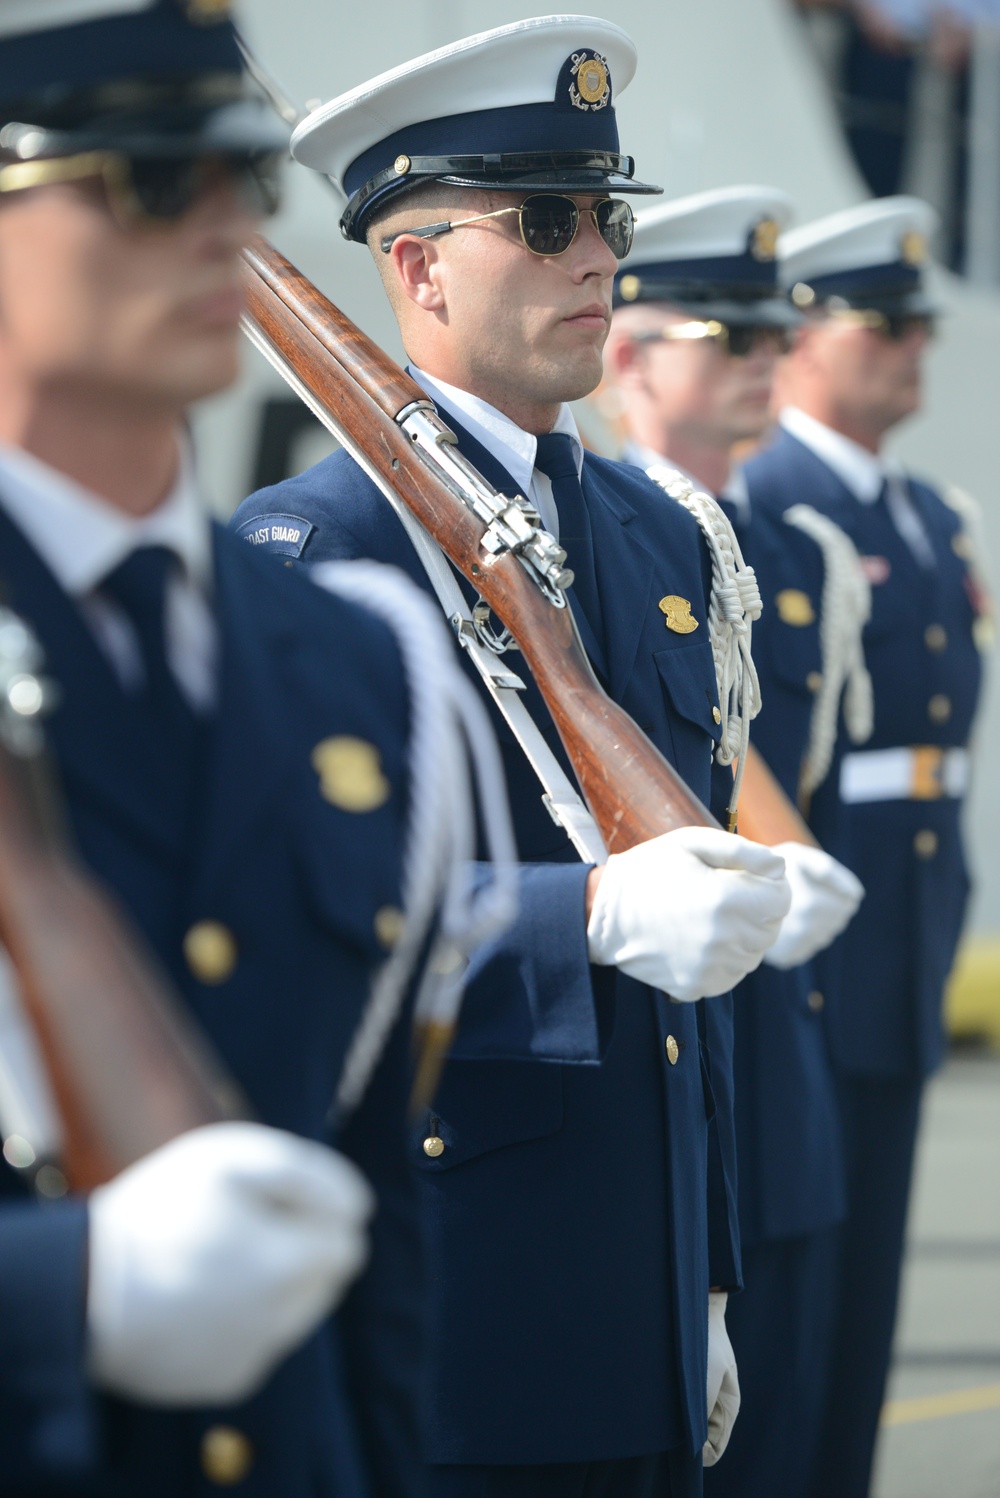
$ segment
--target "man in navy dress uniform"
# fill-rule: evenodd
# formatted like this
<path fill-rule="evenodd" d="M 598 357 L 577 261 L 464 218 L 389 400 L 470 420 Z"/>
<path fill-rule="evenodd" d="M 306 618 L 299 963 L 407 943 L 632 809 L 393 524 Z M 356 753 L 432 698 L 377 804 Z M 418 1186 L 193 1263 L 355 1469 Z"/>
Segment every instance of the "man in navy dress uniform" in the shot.
<path fill-rule="evenodd" d="M 760 437 L 768 424 L 775 366 L 799 318 L 777 284 L 776 238 L 790 218 L 790 201 L 778 190 L 746 186 L 711 191 L 640 212 L 633 251 L 616 280 L 615 311 L 604 363 L 626 435 L 622 456 L 665 482 L 674 471 L 719 500 L 757 577 L 764 611 L 753 624 L 752 648 L 763 704 L 750 735 L 794 805 L 812 737 L 817 680 L 825 669 L 820 632 L 824 579 L 823 553 L 801 530 L 765 514 L 751 514 L 740 472 L 731 468 L 734 446 Z M 706 1474 L 706 1493 L 744 1498 L 807 1498 L 822 1406 L 822 1375 L 830 1329 L 824 1322 L 830 1231 L 843 1216 L 844 1198 L 837 1107 L 810 958 L 844 929 L 862 894 L 856 877 L 821 850 L 792 843 L 782 845 L 794 901 L 778 941 L 735 993 L 735 1075 L 739 1214 L 745 1288 L 731 1303 L 727 1320 L 740 1373 L 741 1413 L 724 1460 Z"/>
<path fill-rule="evenodd" d="M 437 1495 L 606 1495 L 620 1498 L 700 1492 L 703 1444 L 713 1457 L 725 1444 L 738 1396 L 723 1319 L 725 1291 L 739 1284 L 731 1130 L 729 990 L 773 940 L 788 904 L 780 857 L 722 833 L 678 830 L 593 867 L 578 863 L 511 733 L 500 728 L 524 880 L 523 919 L 508 945 L 480 963 L 466 1001 L 467 1018 L 416 1163 L 430 1217 L 433 1337 L 424 1420 L 431 1491 Z M 413 372 L 459 437 L 462 452 L 505 494 L 526 494 L 566 547 L 576 579 L 568 597 L 597 673 L 705 802 L 732 777 L 713 763 L 720 718 L 708 630 L 708 559 L 695 522 L 634 470 L 585 455 L 567 402 L 598 384 L 615 270 L 630 243 L 632 215 L 623 194 L 647 191 L 619 147 L 613 101 L 634 73 L 635 48 L 613 24 L 565 15 L 520 22 L 449 46 L 363 85 L 317 110 L 295 131 L 293 153 L 344 188 L 344 234 L 370 249 L 399 322 Z M 301 562 L 369 554 L 422 576 L 415 552 L 386 499 L 344 452 L 297 478 L 251 497 L 235 515 L 237 533 L 256 538 L 267 515 L 291 515 L 302 529 Z M 551 750 L 569 768 L 540 694 L 528 683 L 524 700 Z M 596 1032 L 601 1066 L 523 1063 L 546 1042 L 567 1063 L 582 1057 Z"/>
<path fill-rule="evenodd" d="M 0 1211 L 0 1493 L 155 1498 L 234 1487 L 262 1498 L 361 1498 L 418 1491 L 415 1396 L 421 1359 L 421 1241 L 407 1156 L 408 1026 L 392 1028 L 359 1106 L 330 1129 L 331 1104 L 354 1073 L 348 1067 L 398 917 L 410 798 L 420 793 L 407 765 L 411 695 L 391 630 L 375 616 L 261 559 L 204 515 L 187 449 L 185 408 L 231 382 L 237 370 L 240 247 L 275 201 L 276 176 L 287 141 L 246 92 L 235 33 L 222 5 L 196 0 L 33 0 L 0 8 L 0 569 L 4 603 L 35 631 L 60 694 L 47 728 L 81 859 L 127 913 L 245 1093 L 257 1122 L 216 1124 L 181 1135 L 90 1194 L 74 1197 L 48 1166 L 31 1193 L 32 1140 L 6 1128 Z"/>
<path fill-rule="evenodd" d="M 942 994 L 960 934 L 969 886 L 959 822 L 969 771 L 967 746 L 979 692 L 986 603 L 970 563 L 972 548 L 964 517 L 969 503 L 909 477 L 881 455 L 885 436 L 919 406 L 921 361 L 933 326 L 933 308 L 921 281 L 934 212 L 916 199 L 890 197 L 789 232 L 780 243 L 782 276 L 807 320 L 779 376 L 780 430 L 773 443 L 745 469 L 752 505 L 779 514 L 803 500 L 838 523 L 854 541 L 871 585 L 873 610 L 863 640 L 874 691 L 874 732 L 864 748 L 846 747 L 838 771 L 813 798 L 813 824 L 823 843 L 861 876 L 869 895 L 848 931 L 823 959 L 819 975 L 845 1141 L 848 1216 L 838 1236 L 833 1313 L 836 1330 L 823 1436 L 813 1489 L 818 1498 L 865 1498 L 870 1471 L 891 1346 L 908 1195 L 922 1088 L 943 1055 Z"/>

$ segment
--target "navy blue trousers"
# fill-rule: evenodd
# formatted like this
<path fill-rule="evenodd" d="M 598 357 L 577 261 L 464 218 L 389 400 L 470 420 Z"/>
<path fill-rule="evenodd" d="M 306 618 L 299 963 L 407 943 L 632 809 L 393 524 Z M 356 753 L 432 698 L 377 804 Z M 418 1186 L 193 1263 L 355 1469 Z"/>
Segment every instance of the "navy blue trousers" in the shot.
<path fill-rule="evenodd" d="M 743 1250 L 744 1290 L 729 1298 L 726 1321 L 737 1362 L 742 1405 L 728 1446 L 720 1462 L 704 1471 L 705 1498 L 811 1498 L 809 1483 L 815 1463 L 824 1403 L 825 1373 L 830 1358 L 832 1299 L 829 1283 L 836 1227 L 812 1234 L 755 1245 Z"/>
<path fill-rule="evenodd" d="M 610 1461 L 522 1466 L 430 1466 L 426 1498 L 702 1498 L 701 1459 L 682 1449 L 669 1452 Z"/>
<path fill-rule="evenodd" d="M 868 1498 L 872 1463 L 892 1348 L 908 1204 L 923 1082 L 922 1078 L 840 1077 L 838 1080 L 847 1173 L 848 1215 L 837 1236 L 832 1280 L 834 1337 L 817 1467 L 810 1498 Z"/>

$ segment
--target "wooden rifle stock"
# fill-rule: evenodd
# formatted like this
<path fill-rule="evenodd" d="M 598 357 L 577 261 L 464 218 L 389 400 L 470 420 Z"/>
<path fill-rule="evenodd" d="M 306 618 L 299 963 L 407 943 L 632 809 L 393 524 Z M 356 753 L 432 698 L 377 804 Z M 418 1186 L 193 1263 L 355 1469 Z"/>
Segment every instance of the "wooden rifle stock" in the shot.
<path fill-rule="evenodd" d="M 753 841 L 769 846 L 787 842 L 795 842 L 815 847 L 819 844 L 799 811 L 787 795 L 761 755 L 751 744 L 748 749 L 740 798 L 739 833 Z"/>
<path fill-rule="evenodd" d="M 0 744 L 0 937 L 17 973 L 21 1002 L 34 1032 L 60 1117 L 63 1145 L 60 1163 L 70 1186 L 83 1191 L 102 1183 L 150 1151 L 193 1127 L 245 1114 L 242 1099 L 184 1013 L 154 961 L 111 899 L 73 857 L 50 805 L 54 783 L 40 759 L 22 760 Z"/>
<path fill-rule="evenodd" d="M 604 693 L 590 666 L 569 609 L 552 603 L 516 555 L 509 551 L 492 553 L 481 545 L 487 526 L 424 460 L 396 419 L 411 406 L 427 402 L 426 393 L 268 242 L 258 237 L 244 253 L 247 317 L 294 388 L 328 422 L 363 466 L 396 494 L 480 594 L 515 639 L 552 715 L 584 796 L 610 852 L 618 852 L 683 825 L 719 825 L 630 717 Z"/>

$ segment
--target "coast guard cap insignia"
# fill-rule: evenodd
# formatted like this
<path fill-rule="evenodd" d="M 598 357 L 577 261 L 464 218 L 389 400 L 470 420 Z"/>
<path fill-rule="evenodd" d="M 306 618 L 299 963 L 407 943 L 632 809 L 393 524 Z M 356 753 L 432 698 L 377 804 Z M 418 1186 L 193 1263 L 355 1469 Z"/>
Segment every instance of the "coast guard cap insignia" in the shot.
<path fill-rule="evenodd" d="M 680 634 L 689 634 L 699 627 L 699 622 L 692 615 L 690 601 L 677 595 L 667 595 L 659 601 L 658 607 L 665 616 L 665 624 L 667 629 Z"/>
<path fill-rule="evenodd" d="M 750 248 L 753 258 L 759 261 L 770 261 L 775 259 L 780 229 L 778 223 L 772 219 L 763 219 L 756 226 L 753 232 Z"/>
<path fill-rule="evenodd" d="M 586 111 L 597 111 L 607 107 L 611 97 L 611 90 L 607 60 L 595 52 L 582 51 L 571 55 L 571 78 L 569 89 L 571 103 L 577 108 Z"/>
<path fill-rule="evenodd" d="M 775 605 L 780 619 L 785 623 L 794 627 L 804 627 L 812 624 L 815 620 L 815 611 L 810 597 L 803 591 L 796 589 L 784 589 L 775 596 Z"/>
<path fill-rule="evenodd" d="M 221 22 L 229 17 L 231 9 L 231 0 L 180 0 L 181 5 L 188 19 L 194 24 L 209 25 Z"/>
<path fill-rule="evenodd" d="M 918 230 L 910 230 L 903 235 L 900 246 L 901 257 L 905 264 L 912 266 L 921 266 L 927 258 L 927 241 L 924 235 Z"/>
<path fill-rule="evenodd" d="M 371 742 L 350 736 L 333 736 L 319 742 L 312 751 L 311 763 L 319 778 L 321 794 L 326 801 L 342 810 L 361 813 L 376 810 L 387 801 L 392 788 L 382 770 L 380 752 Z"/>

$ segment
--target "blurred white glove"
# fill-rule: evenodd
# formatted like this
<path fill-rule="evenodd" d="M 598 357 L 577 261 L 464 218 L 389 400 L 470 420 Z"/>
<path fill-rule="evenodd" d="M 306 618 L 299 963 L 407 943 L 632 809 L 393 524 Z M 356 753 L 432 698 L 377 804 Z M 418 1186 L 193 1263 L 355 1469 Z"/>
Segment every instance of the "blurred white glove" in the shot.
<path fill-rule="evenodd" d="M 708 1298 L 708 1366 L 707 1389 L 708 1437 L 703 1447 L 703 1466 L 712 1466 L 721 1458 L 728 1444 L 740 1407 L 740 1393 L 735 1357 L 725 1324 L 725 1314 L 728 1296 L 724 1291 L 710 1291 Z"/>
<path fill-rule="evenodd" d="M 591 963 L 612 966 L 678 1000 L 690 1001 L 727 991 L 759 965 L 763 955 L 776 938 L 791 898 L 780 853 L 718 829 L 689 827 L 668 832 L 620 854 L 610 856 L 603 870 L 586 930 Z"/>
<path fill-rule="evenodd" d="M 788 969 L 798 965 L 826 948 L 851 920 L 865 894 L 864 887 L 853 873 L 821 849 L 793 842 L 776 845 L 774 851 L 784 856 L 792 897 L 791 908 L 782 925 L 779 935 L 764 959 L 767 964 L 780 969 Z"/>
<path fill-rule="evenodd" d="M 366 1225 L 374 1208 L 373 1194 L 355 1165 L 319 1144 L 255 1123 L 223 1123 L 193 1130 L 150 1154 L 90 1195 L 88 1322 L 90 1377 L 106 1390 L 150 1404 L 181 1405 L 237 1402 L 256 1391 L 277 1363 L 306 1337 L 339 1300 L 363 1266 L 367 1255 Z"/>

